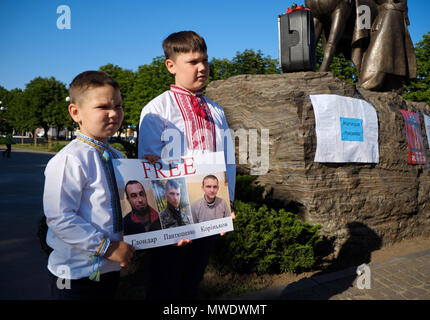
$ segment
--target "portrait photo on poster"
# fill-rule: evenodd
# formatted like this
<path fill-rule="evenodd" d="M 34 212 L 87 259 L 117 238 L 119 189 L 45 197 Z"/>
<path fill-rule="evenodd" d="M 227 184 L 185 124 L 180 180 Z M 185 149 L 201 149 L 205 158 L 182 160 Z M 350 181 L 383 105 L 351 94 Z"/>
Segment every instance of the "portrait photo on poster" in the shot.
<path fill-rule="evenodd" d="M 146 160 L 132 159 L 117 159 L 113 162 L 123 217 L 124 235 L 124 241 L 132 245 L 138 250 L 174 244 L 181 239 L 195 239 L 233 230 L 229 197 L 227 180 L 225 172 L 226 168 L 222 152 L 210 153 L 195 154 L 177 159 L 165 160 L 149 164 Z"/>

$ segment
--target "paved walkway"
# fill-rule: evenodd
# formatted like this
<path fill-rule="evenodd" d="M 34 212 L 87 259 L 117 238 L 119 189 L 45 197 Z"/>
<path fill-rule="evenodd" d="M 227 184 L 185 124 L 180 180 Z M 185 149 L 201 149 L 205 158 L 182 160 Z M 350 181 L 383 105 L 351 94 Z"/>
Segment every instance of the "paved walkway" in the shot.
<path fill-rule="evenodd" d="M 243 295 L 239 299 L 250 300 L 276 300 L 280 299 L 284 300 L 430 300 L 430 249 L 387 260 L 382 263 L 371 263 L 368 265 L 370 272 L 357 275 L 357 267 L 352 267 L 344 270 L 326 274 L 317 275 L 297 281 L 286 286 L 280 286 L 259 291 Z M 366 286 L 366 276 L 371 275 L 367 279 L 367 289 Z"/>
<path fill-rule="evenodd" d="M 46 270 L 47 256 L 42 250 L 37 235 L 39 221 L 43 215 L 42 197 L 44 182 L 44 171 L 46 164 L 53 154 L 26 152 L 13 147 L 11 158 L 0 157 L 0 299 L 46 299 L 48 295 L 48 288 L 47 284 L 48 274 Z M 0 148 L 1 153 L 4 148 Z"/>

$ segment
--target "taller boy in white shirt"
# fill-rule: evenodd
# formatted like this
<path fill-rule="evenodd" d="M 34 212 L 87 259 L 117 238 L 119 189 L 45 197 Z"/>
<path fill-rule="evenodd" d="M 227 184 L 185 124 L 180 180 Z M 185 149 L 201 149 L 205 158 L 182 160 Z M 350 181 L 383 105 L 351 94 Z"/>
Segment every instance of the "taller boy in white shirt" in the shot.
<path fill-rule="evenodd" d="M 73 120 L 79 124 L 80 132 L 77 137 L 52 158 L 46 167 L 43 203 L 48 226 L 47 243 L 53 250 L 49 257 L 48 266 L 51 276 L 51 291 L 54 299 L 90 299 L 113 298 L 119 281 L 119 270 L 130 262 L 135 248 L 122 241 L 122 216 L 111 159 L 122 157 L 121 153 L 108 145 L 107 141 L 120 127 L 124 116 L 119 86 L 109 75 L 98 71 L 88 71 L 80 74 L 72 81 L 69 92 L 71 100 L 68 110 Z M 68 285 L 63 279 L 67 279 Z"/>
<path fill-rule="evenodd" d="M 209 76 L 209 67 L 206 43 L 202 37 L 193 31 L 182 31 L 169 35 L 163 42 L 163 49 L 166 59 L 166 66 L 169 72 L 175 76 L 175 84 L 171 88 L 148 103 L 142 110 L 140 120 L 138 150 L 138 156 L 151 162 L 169 157 L 178 159 L 182 156 L 195 153 L 223 151 L 226 164 L 226 174 L 231 204 L 233 204 L 236 175 L 236 169 L 233 142 L 223 109 L 215 103 L 204 97 L 201 92 Z M 148 297 L 154 299 L 173 298 L 177 299 L 196 298 L 199 284 L 202 279 L 211 252 L 214 244 L 214 237 L 195 239 L 191 245 L 176 247 L 169 246 L 153 250 L 153 267 L 149 289 Z"/>

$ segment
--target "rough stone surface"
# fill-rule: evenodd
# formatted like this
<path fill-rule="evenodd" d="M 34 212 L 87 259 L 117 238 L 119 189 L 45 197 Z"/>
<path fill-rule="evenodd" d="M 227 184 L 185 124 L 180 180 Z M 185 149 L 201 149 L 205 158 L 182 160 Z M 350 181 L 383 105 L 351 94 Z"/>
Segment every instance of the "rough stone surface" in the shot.
<path fill-rule="evenodd" d="M 270 167 L 267 173 L 258 177 L 258 183 L 265 186 L 270 195 L 298 209 L 301 218 L 313 224 L 321 224 L 322 234 L 333 240 L 337 254 L 347 241 L 352 246 L 374 246 L 396 242 L 403 239 L 430 233 L 430 204 L 428 200 L 430 188 L 430 165 L 408 165 L 407 146 L 403 119 L 399 109 L 430 114 L 430 107 L 424 103 L 416 103 L 405 100 L 395 92 L 379 93 L 360 89 L 327 73 L 319 72 L 302 72 L 279 75 L 244 75 L 232 77 L 226 80 L 211 82 L 207 89 L 206 96 L 223 107 L 231 129 L 270 129 Z M 336 94 L 350 97 L 363 98 L 374 106 L 377 112 L 379 127 L 379 164 L 341 163 L 313 163 L 316 147 L 315 118 L 309 94 Z M 236 158 L 239 172 L 249 173 L 252 162 L 240 163 L 237 151 Z M 428 149 L 428 139 L 424 136 L 424 146 Z M 423 137 L 426 132 L 421 118 Z M 430 152 L 426 153 L 430 162 Z"/>

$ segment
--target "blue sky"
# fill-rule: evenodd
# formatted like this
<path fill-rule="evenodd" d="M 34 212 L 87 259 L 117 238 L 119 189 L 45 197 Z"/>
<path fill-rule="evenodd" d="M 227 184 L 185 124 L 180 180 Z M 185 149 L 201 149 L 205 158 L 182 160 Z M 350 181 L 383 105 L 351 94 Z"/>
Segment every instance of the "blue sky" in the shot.
<path fill-rule="evenodd" d="M 161 42 L 170 33 L 182 30 L 195 30 L 207 40 L 209 58 L 231 58 L 238 52 L 247 49 L 259 50 L 273 58 L 278 58 L 277 16 L 285 11 L 294 2 L 301 4 L 305 1 L 255 0 L 176 1 L 168 0 L 126 0 L 120 1 L 102 0 L 0 0 L 0 85 L 9 90 L 16 88 L 25 88 L 25 84 L 38 76 L 47 77 L 53 76 L 68 85 L 75 75 L 85 70 L 96 69 L 108 63 L 116 64 L 123 68 L 137 70 L 138 66 L 150 63 L 154 57 L 162 55 Z M 414 44 L 422 39 L 422 35 L 430 31 L 430 0 L 408 0 L 410 24 L 409 30 Z M 61 5 L 68 5 L 71 11 L 71 30 L 61 30 L 57 29 L 57 8 Z"/>

